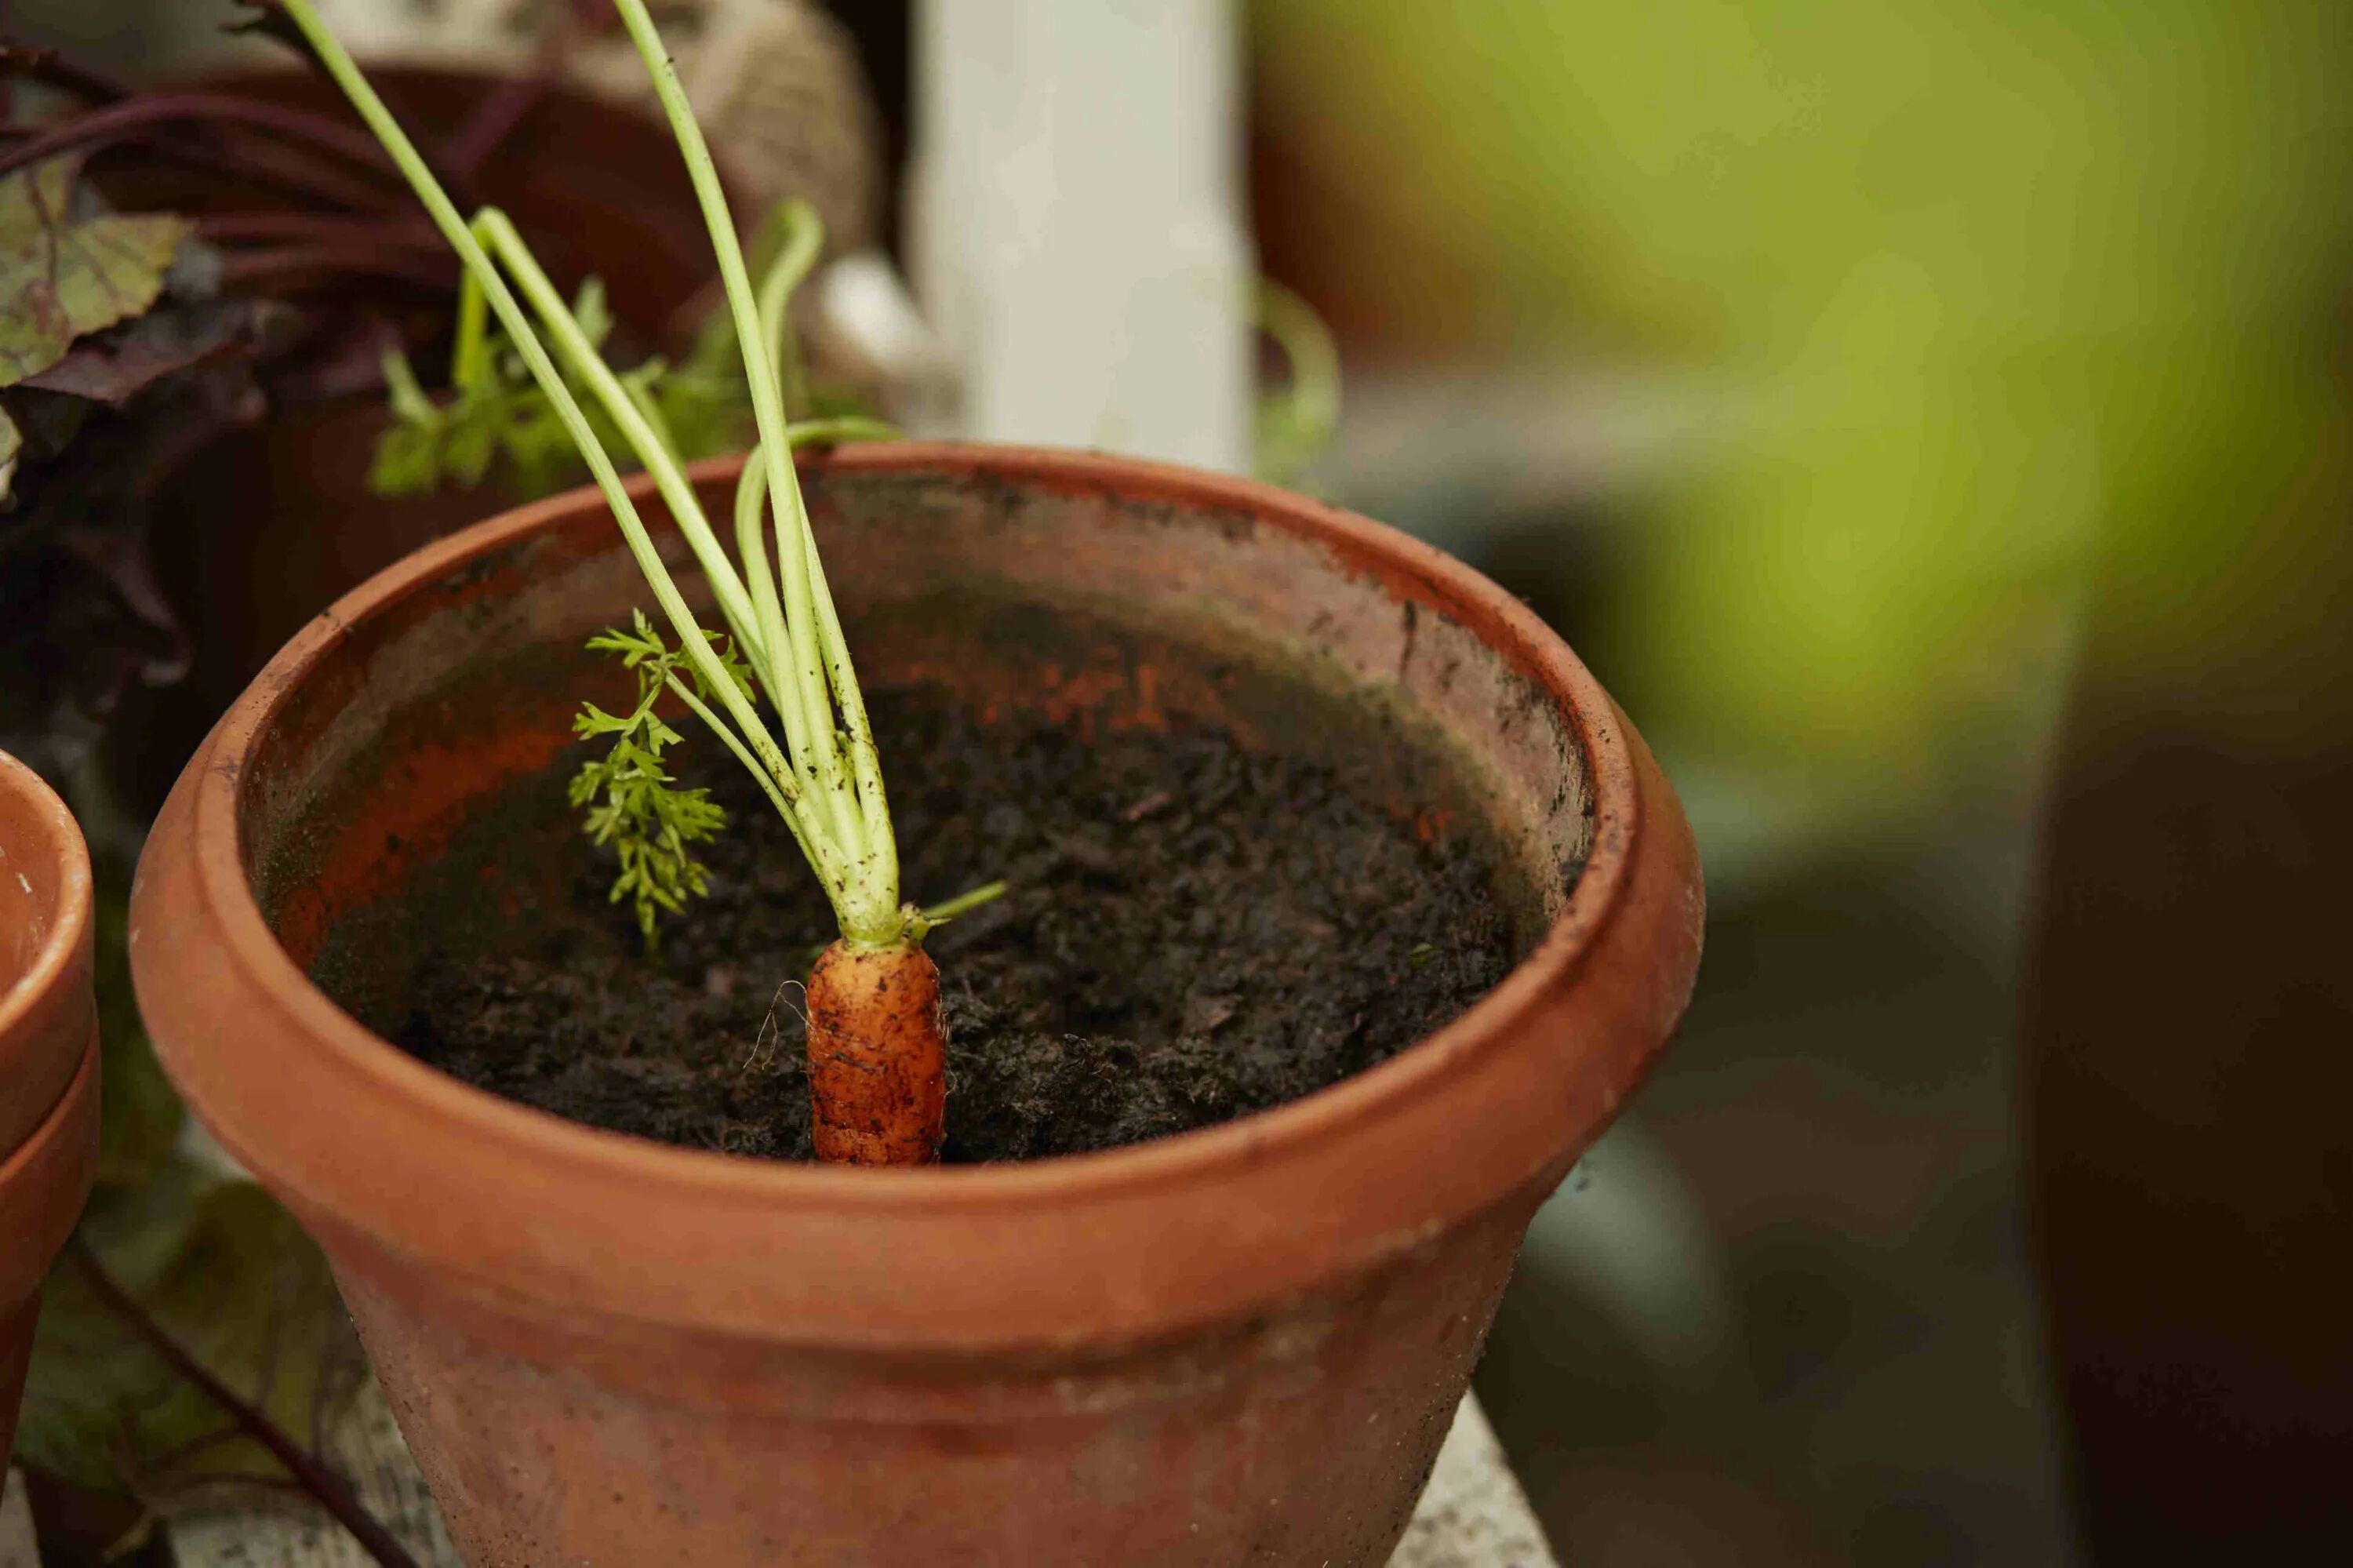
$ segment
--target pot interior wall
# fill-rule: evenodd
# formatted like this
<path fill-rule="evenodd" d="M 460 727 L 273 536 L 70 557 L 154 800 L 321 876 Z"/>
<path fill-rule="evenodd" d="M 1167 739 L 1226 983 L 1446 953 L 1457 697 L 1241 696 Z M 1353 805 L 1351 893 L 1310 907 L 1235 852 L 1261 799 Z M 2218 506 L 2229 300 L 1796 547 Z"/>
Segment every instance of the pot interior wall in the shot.
<path fill-rule="evenodd" d="M 1487 838 L 1523 952 L 1557 912 L 1587 853 L 1590 832 L 1585 768 L 1569 722 L 1532 679 L 1456 614 L 1441 583 L 1383 574 L 1271 520 L 991 471 L 878 471 L 847 463 L 806 471 L 810 505 L 864 684 L 943 683 L 987 715 L 1029 711 L 1086 726 L 1159 725 L 1179 715 L 1218 721 L 1246 741 L 1335 764 L 1390 810 Z M 650 599 L 602 509 L 583 509 L 555 525 L 480 544 L 331 642 L 280 692 L 276 716 L 240 790 L 243 850 L 258 897 L 292 958 L 308 966 L 338 920 L 407 890 L 413 874 L 512 785 L 577 757 L 570 720 L 582 698 L 618 705 L 628 678 L 582 642 Z M 480 900 L 385 928 L 494 941 L 580 851 L 574 821 L 513 821 Z M 355 986 L 397 987 L 415 957 L 396 939 L 372 945 L 369 976 L 337 976 L 340 1001 Z M 728 486 L 710 483 L 705 504 L 724 517 Z"/>

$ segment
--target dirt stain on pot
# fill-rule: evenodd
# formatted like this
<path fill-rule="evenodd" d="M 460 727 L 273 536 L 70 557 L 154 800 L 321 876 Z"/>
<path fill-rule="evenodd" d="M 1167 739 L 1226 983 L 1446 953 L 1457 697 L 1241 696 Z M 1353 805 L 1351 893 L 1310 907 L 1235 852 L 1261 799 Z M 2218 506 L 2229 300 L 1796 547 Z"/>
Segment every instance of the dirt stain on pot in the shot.
<path fill-rule="evenodd" d="M 902 850 L 906 895 L 928 904 L 1002 877 L 1012 892 L 933 934 L 951 1029 L 946 1159 L 955 1163 L 1021 1160 L 1115 1147 L 1220 1122 L 1293 1099 L 1385 1060 L 1458 1014 L 1501 979 L 1514 958 L 1514 928 L 1495 897 L 1495 854 L 1461 828 L 1419 834 L 1376 802 L 1406 759 L 1363 756 L 1363 789 L 1318 760 L 1245 747 L 1211 722 L 1176 717 L 1166 729 L 1078 727 L 1019 715 L 986 724 L 939 687 L 876 692 L 871 704 Z M 823 899 L 781 821 L 741 771 L 712 768 L 706 779 L 733 821 L 707 855 L 712 895 L 666 927 L 659 953 L 649 959 L 627 910 L 607 901 L 612 866 L 581 837 L 563 799 L 569 758 L 477 809 L 440 858 L 417 868 L 400 895 L 337 920 L 312 968 L 313 979 L 364 1022 L 418 1058 L 480 1087 L 581 1123 L 691 1147 L 775 1159 L 808 1159 L 809 1118 L 798 985 L 833 927 Z"/>

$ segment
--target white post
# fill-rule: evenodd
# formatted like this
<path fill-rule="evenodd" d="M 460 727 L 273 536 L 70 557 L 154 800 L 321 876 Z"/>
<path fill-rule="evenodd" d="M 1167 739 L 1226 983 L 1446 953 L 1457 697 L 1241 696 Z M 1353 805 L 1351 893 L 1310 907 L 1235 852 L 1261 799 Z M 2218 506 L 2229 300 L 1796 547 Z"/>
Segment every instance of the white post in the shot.
<path fill-rule="evenodd" d="M 1249 466 L 1253 368 L 1249 296 L 1255 268 L 1240 204 L 1240 56 L 1233 0 L 921 0 L 914 23 L 915 137 L 906 229 L 913 280 L 923 306 L 964 371 L 960 433 L 982 439 L 1107 449 L 1239 472 Z"/>

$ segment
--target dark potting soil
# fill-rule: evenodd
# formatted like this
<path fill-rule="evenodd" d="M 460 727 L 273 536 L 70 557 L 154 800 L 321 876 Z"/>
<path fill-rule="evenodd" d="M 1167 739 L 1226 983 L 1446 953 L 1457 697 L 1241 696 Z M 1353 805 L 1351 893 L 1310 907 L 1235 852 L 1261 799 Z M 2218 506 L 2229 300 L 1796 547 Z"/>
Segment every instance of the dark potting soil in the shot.
<path fill-rule="evenodd" d="M 1008 895 L 936 930 L 926 943 L 941 968 L 950 1033 L 947 1161 L 1009 1160 L 1103 1149 L 1206 1126 L 1293 1099 L 1384 1060 L 1460 1012 L 1502 977 L 1512 961 L 1511 927 L 1493 892 L 1493 858 L 1482 842 L 1396 821 L 1324 765 L 1244 747 L 1220 728 L 1181 721 L 1170 729 L 1078 732 L 1038 719 L 984 725 L 942 692 L 929 688 L 875 693 L 872 722 L 891 776 L 906 895 L 929 904 L 1001 877 Z M 832 924 L 825 903 L 783 824 L 748 779 L 733 768 L 704 778 L 733 820 L 705 852 L 711 895 L 666 927 L 650 960 L 626 908 L 607 901 L 612 863 L 575 836 L 562 906 L 533 913 L 513 940 L 427 954 L 401 993 L 406 1015 L 368 1020 L 421 1059 L 487 1090 L 583 1123 L 692 1147 L 790 1160 L 810 1154 L 799 982 Z M 561 773 L 532 785 L 561 810 Z"/>

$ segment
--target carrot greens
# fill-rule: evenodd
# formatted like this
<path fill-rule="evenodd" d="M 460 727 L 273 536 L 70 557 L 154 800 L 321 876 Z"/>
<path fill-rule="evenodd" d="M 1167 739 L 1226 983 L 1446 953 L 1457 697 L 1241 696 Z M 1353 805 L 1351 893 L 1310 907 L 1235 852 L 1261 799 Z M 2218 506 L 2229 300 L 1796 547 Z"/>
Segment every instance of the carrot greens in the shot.
<path fill-rule="evenodd" d="M 289 20 L 366 122 L 466 268 L 454 375 L 461 409 L 512 398 L 516 383 L 498 367 L 512 355 L 603 493 L 661 612 L 637 630 L 599 639 L 639 670 L 642 718 L 628 730 L 581 797 L 599 812 L 592 828 L 621 850 L 623 895 L 638 900 L 641 923 L 679 903 L 701 880 L 685 848 L 712 826 L 709 802 L 679 799 L 650 737 L 649 671 L 743 761 L 793 832 L 853 946 L 885 948 L 908 940 L 922 915 L 901 900 L 898 857 L 880 764 L 857 677 L 816 546 L 791 455 L 797 445 L 882 433 L 871 421 L 787 420 L 784 388 L 799 375 L 786 314 L 791 291 L 818 252 L 813 215 L 798 226 L 754 286 L 709 150 L 643 0 L 614 0 L 680 146 L 713 245 L 757 438 L 734 497 L 732 556 L 683 471 L 676 429 L 645 376 L 618 374 L 604 360 L 595 297 L 567 302 L 503 212 L 490 207 L 466 217 L 308 0 L 265 0 Z M 706 629 L 672 577 L 621 477 L 614 449 L 629 453 L 649 475 L 711 587 L 722 625 Z M 486 461 L 475 415 L 438 412 L 465 432 L 455 457 L 469 469 Z M 429 423 L 410 377 L 389 366 L 405 417 L 421 429 Z M 436 429 L 435 462 L 450 463 L 450 426 Z M 583 714 L 586 734 L 616 721 Z"/>

